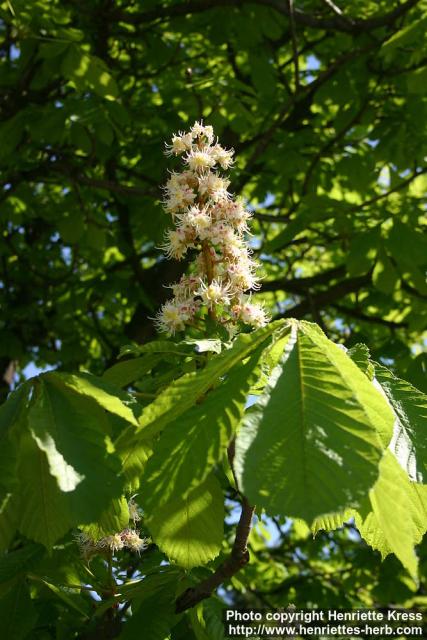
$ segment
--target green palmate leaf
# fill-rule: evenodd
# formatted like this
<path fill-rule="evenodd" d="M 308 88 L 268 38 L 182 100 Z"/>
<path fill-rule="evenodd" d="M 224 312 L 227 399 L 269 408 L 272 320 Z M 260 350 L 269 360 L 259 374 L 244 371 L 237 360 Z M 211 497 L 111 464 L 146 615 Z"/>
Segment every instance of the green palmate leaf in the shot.
<path fill-rule="evenodd" d="M 270 382 L 259 402 L 244 420 L 238 435 L 236 449 L 236 468 L 242 489 L 251 502 L 265 508 L 271 514 L 289 515 L 304 518 L 308 523 L 321 514 L 336 513 L 358 504 L 375 481 L 378 474 L 378 464 L 383 450 L 382 439 L 389 441 L 392 433 L 393 416 L 386 401 L 343 350 L 329 341 L 316 326 L 306 322 L 292 324 L 292 335 L 287 344 L 281 361 L 272 374 Z"/>
<path fill-rule="evenodd" d="M 141 475 L 147 461 L 153 453 L 153 437 L 144 438 L 141 434 L 127 449 L 123 449 L 123 461 L 122 468 L 124 477 L 126 481 L 125 488 L 127 492 L 131 492 L 135 491 L 139 488 Z"/>
<path fill-rule="evenodd" d="M 376 256 L 379 239 L 379 234 L 377 229 L 373 229 L 353 236 L 350 240 L 348 254 L 347 252 L 346 263 L 349 275 L 355 276 L 367 273 L 372 267 Z"/>
<path fill-rule="evenodd" d="M 191 625 L 197 640 L 225 640 L 225 632 L 223 620 L 224 605 L 219 599 L 210 598 L 202 602 L 196 607 L 189 611 L 189 616 L 191 621 Z"/>
<path fill-rule="evenodd" d="M 353 517 L 355 517 L 356 512 L 352 509 L 346 509 L 343 513 L 327 514 L 315 518 L 311 524 L 311 530 L 314 536 L 321 530 L 329 531 L 333 531 L 340 528 Z"/>
<path fill-rule="evenodd" d="M 158 591 L 164 586 L 172 582 L 176 583 L 183 578 L 185 574 L 180 568 L 165 564 L 159 564 L 160 560 L 157 557 L 156 562 L 147 572 L 146 576 L 129 581 L 121 587 L 121 592 L 127 599 L 134 600 L 141 602 Z"/>
<path fill-rule="evenodd" d="M 292 525 L 292 535 L 293 539 L 299 540 L 303 540 L 307 538 L 311 532 L 310 528 L 304 520 L 298 519 L 294 519 Z"/>
<path fill-rule="evenodd" d="M 365 344 L 359 343 L 351 347 L 347 352 L 347 354 L 363 372 L 367 375 L 370 380 L 372 380 L 374 375 L 374 366 L 370 360 L 370 355 L 368 347 Z"/>
<path fill-rule="evenodd" d="M 302 231 L 306 228 L 308 221 L 307 216 L 303 215 L 292 221 L 286 226 L 286 228 L 270 240 L 266 245 L 265 249 L 268 253 L 272 253 L 283 247 L 290 242 Z"/>
<path fill-rule="evenodd" d="M 75 523 L 84 522 L 92 522 L 98 517 L 102 510 L 108 507 L 112 499 L 119 496 L 122 490 L 122 483 L 119 479 L 120 463 L 117 457 L 107 450 L 107 440 L 110 434 L 110 426 L 106 415 L 93 400 L 70 391 L 53 376 L 44 376 L 35 389 L 36 399 L 28 414 L 28 427 L 37 446 L 46 455 L 50 474 L 56 479 L 59 489 L 64 493 Z"/>
<path fill-rule="evenodd" d="M 203 398 L 207 391 L 218 382 L 221 377 L 244 359 L 271 335 L 283 322 L 278 322 L 248 334 L 243 334 L 238 337 L 231 348 L 213 356 L 204 369 L 186 374 L 173 382 L 149 405 L 145 407 L 139 419 L 139 426 L 136 431 L 130 427 L 118 437 L 116 444 L 117 451 L 121 454 L 124 472 L 131 482 L 132 474 L 130 467 L 137 473 L 141 473 L 142 467 L 138 468 L 134 453 L 135 448 L 141 439 L 145 442 L 151 437 L 156 434 L 167 424 L 177 418 Z"/>
<path fill-rule="evenodd" d="M 45 374 L 48 379 L 57 384 L 61 383 L 73 390 L 77 393 L 95 400 L 103 409 L 116 415 L 135 425 L 139 425 L 134 412 L 138 410 L 138 405 L 133 397 L 127 394 L 108 382 L 90 374 L 80 373 L 77 375 L 61 373 Z"/>
<path fill-rule="evenodd" d="M 395 33 L 383 43 L 380 50 L 380 54 L 386 58 L 391 58 L 395 52 L 399 47 L 403 47 L 416 39 L 417 35 L 425 32 L 426 22 L 427 24 L 427 18 L 424 17 L 419 20 L 415 20 L 407 25 L 403 28 Z"/>
<path fill-rule="evenodd" d="M 426 90 L 427 72 L 427 66 L 425 66 L 412 72 L 407 75 L 407 83 L 408 89 L 411 93 L 420 94 L 425 94 Z"/>
<path fill-rule="evenodd" d="M 139 430 L 151 424 L 151 431 L 155 433 L 161 430 L 163 426 L 183 413 L 200 399 L 219 378 L 248 355 L 283 323 L 273 323 L 268 326 L 248 334 L 239 335 L 231 348 L 212 358 L 203 370 L 186 374 L 174 382 L 149 405 L 145 408 L 139 420 Z"/>
<path fill-rule="evenodd" d="M 360 529 L 361 534 L 369 544 L 380 550 L 384 557 L 391 551 L 396 555 L 412 576 L 416 578 L 418 560 L 413 547 L 420 542 L 427 528 L 427 486 L 414 483 L 410 481 L 406 473 L 400 466 L 391 451 L 387 451 L 381 461 L 379 478 L 370 492 L 370 499 L 372 507 L 372 515 L 367 516 Z"/>
<path fill-rule="evenodd" d="M 10 590 L 0 598 L 0 609 L 1 631 L 3 637 L 8 640 L 19 640 L 27 638 L 37 619 L 37 614 L 29 593 L 28 588 L 24 580 L 21 580 Z"/>
<path fill-rule="evenodd" d="M 100 96 L 107 99 L 112 100 L 118 96 L 118 90 L 117 85 L 114 79 L 108 71 L 108 68 L 102 60 L 92 55 L 90 64 L 87 70 L 86 78 L 92 89 Z"/>
<path fill-rule="evenodd" d="M 8 582 L 10 580 L 31 569 L 34 565 L 42 556 L 45 551 L 43 547 L 38 544 L 30 543 L 17 550 L 8 553 L 0 557 L 0 583 Z"/>
<path fill-rule="evenodd" d="M 0 553 L 7 549 L 8 546 L 12 540 L 17 528 L 18 516 L 18 510 L 12 494 L 7 494 L 7 496 L 3 501 L 0 512 Z"/>
<path fill-rule="evenodd" d="M 423 392 L 426 396 L 427 392 L 427 353 L 421 353 L 413 360 L 412 360 L 408 368 L 405 373 L 405 379 L 408 381 L 419 390 Z"/>
<path fill-rule="evenodd" d="M 84 531 L 94 539 L 97 540 L 105 536 L 115 533 L 124 529 L 129 523 L 129 513 L 128 504 L 125 498 L 121 497 L 113 500 L 107 509 L 101 513 L 98 520 L 94 523 L 89 525 L 82 525 L 81 528 Z"/>
<path fill-rule="evenodd" d="M 102 379 L 109 383 L 113 384 L 119 388 L 122 388 L 139 379 L 153 367 L 158 362 L 159 358 L 157 354 L 147 354 L 144 356 L 120 362 L 114 365 L 103 374 Z"/>
<path fill-rule="evenodd" d="M 381 249 L 378 254 L 378 258 L 372 274 L 372 280 L 377 289 L 383 293 L 387 294 L 391 294 L 394 290 L 399 279 L 399 275 L 390 259 L 385 251 Z"/>
<path fill-rule="evenodd" d="M 360 514 L 356 513 L 355 516 L 355 524 L 360 534 L 367 544 L 371 546 L 374 549 L 380 552 L 383 561 L 392 551 L 392 549 L 388 543 L 384 532 L 380 526 L 377 517 L 371 510 L 363 519 Z"/>
<path fill-rule="evenodd" d="M 224 604 L 217 598 L 210 598 L 207 600 L 203 601 L 203 617 L 205 624 L 206 631 L 210 640 L 224 640 L 225 636 L 225 632 L 223 620 Z"/>
<path fill-rule="evenodd" d="M 49 548 L 69 530 L 74 523 L 70 511 L 66 493 L 61 492 L 55 479 L 50 473 L 46 454 L 37 445 L 33 438 L 28 434 L 24 434 L 21 441 L 21 449 L 18 469 L 20 480 L 18 499 L 19 513 L 18 528 L 27 537 L 43 544 Z"/>
<path fill-rule="evenodd" d="M 135 591 L 132 601 L 132 616 L 125 626 L 123 632 L 120 636 L 120 640 L 133 640 L 138 637 L 143 629 L 144 640 L 163 640 L 168 636 L 175 617 L 175 602 L 178 573 L 171 571 L 153 575 L 144 580 L 141 588 Z"/>
<path fill-rule="evenodd" d="M 120 349 L 119 358 L 123 357 L 127 355 L 139 356 L 143 354 L 152 354 L 156 353 L 161 354 L 167 354 L 185 356 L 190 354 L 195 351 L 195 342 L 185 341 L 177 343 L 170 340 L 154 340 L 142 345 L 125 345 Z"/>
<path fill-rule="evenodd" d="M 390 231 L 387 243 L 390 252 L 396 260 L 402 264 L 414 264 L 418 266 L 423 266 L 427 264 L 427 240 L 425 234 L 404 223 L 398 218 L 396 218 Z M 421 194 L 425 195 L 425 180 L 419 175 L 418 180 L 423 180 Z M 424 71 L 427 76 L 427 67 L 425 67 Z"/>
<path fill-rule="evenodd" d="M 56 585 L 75 587 L 81 584 L 84 585 L 89 579 L 86 567 L 79 552 L 79 548 L 76 541 L 68 535 L 64 544 L 57 544 L 49 553 L 45 553 L 42 559 L 30 572 L 31 578 L 36 586 L 41 577 Z"/>
<path fill-rule="evenodd" d="M 208 393 L 205 400 L 200 404 L 193 407 L 165 428 L 155 446 L 153 456 L 149 459 L 142 482 L 144 489 L 144 504 L 147 509 L 186 496 L 190 490 L 205 480 L 214 465 L 220 461 L 236 427 L 243 414 L 249 390 L 259 375 L 259 362 L 262 351 L 262 344 L 243 365 L 233 367 L 224 380 L 218 387 Z"/>
<path fill-rule="evenodd" d="M 172 560 L 185 568 L 189 568 L 207 563 L 219 554 L 223 537 L 223 526 L 224 514 L 223 495 L 219 484 L 215 477 L 211 475 L 185 498 L 177 498 L 157 508 L 153 508 L 148 515 L 147 524 L 154 541 L 168 556 Z"/>
<path fill-rule="evenodd" d="M 197 640 L 210 640 L 209 636 L 205 628 L 205 623 L 203 617 L 203 606 L 204 605 L 200 604 L 189 611 L 188 614 L 192 629 Z"/>
<path fill-rule="evenodd" d="M 91 610 L 89 603 L 85 600 L 76 592 L 63 587 L 59 587 L 48 581 L 41 578 L 40 581 L 43 584 L 61 600 L 70 609 L 74 612 L 76 612 L 85 619 L 88 620 L 90 616 Z"/>
<path fill-rule="evenodd" d="M 34 401 L 28 415 L 28 431 L 21 438 L 18 474 L 20 481 L 16 494 L 12 500 L 12 505 L 19 513 L 18 528 L 23 534 L 50 547 L 73 526 L 96 521 L 103 510 L 107 509 L 114 498 L 119 496 L 122 490 L 122 483 L 118 476 L 120 468 L 118 459 L 109 451 L 108 442 L 110 426 L 105 413 L 93 400 L 70 390 L 55 376 L 47 375 L 38 379 Z"/>
<path fill-rule="evenodd" d="M 24 419 L 27 407 L 30 388 L 24 384 L 9 396 L 7 400 L 0 408 L 0 514 L 2 509 L 2 503 L 6 499 L 8 492 L 16 481 L 17 448 L 12 439 L 12 433 L 18 429 L 18 423 Z"/>
<path fill-rule="evenodd" d="M 427 396 L 407 382 L 398 378 L 385 367 L 375 364 L 375 375 L 389 402 L 395 414 L 395 421 L 393 439 L 390 445 L 403 469 L 405 469 L 412 480 L 427 484 Z"/>

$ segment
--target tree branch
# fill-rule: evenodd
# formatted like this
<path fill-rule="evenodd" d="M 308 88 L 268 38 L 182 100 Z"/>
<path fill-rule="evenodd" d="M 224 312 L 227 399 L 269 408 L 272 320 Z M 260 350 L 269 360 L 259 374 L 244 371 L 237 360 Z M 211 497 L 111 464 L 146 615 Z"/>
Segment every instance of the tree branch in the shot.
<path fill-rule="evenodd" d="M 399 322 L 388 320 L 378 316 L 372 315 L 367 315 L 356 309 L 349 308 L 340 304 L 336 303 L 331 306 L 343 314 L 366 322 L 382 325 L 392 329 L 407 328 L 409 324 L 406 322 Z"/>
<path fill-rule="evenodd" d="M 322 0 L 322 1 L 326 6 L 330 8 L 337 17 L 345 26 L 353 28 L 354 23 L 352 19 L 346 17 L 338 6 L 331 0 Z"/>
<path fill-rule="evenodd" d="M 247 543 L 251 528 L 255 507 L 251 505 L 245 496 L 241 494 L 241 500 L 242 508 L 240 518 L 237 526 L 235 538 L 230 555 L 223 563 L 219 565 L 213 574 L 193 587 L 191 587 L 185 591 L 177 598 L 175 612 L 180 613 L 193 607 L 201 601 L 211 596 L 214 591 L 224 582 L 229 579 L 234 575 L 249 562 L 249 552 L 247 548 Z M 235 479 L 233 465 L 235 446 L 234 438 L 228 447 L 228 456 L 233 475 Z"/>
<path fill-rule="evenodd" d="M 339 266 L 331 268 L 313 276 L 302 278 L 295 278 L 291 280 L 286 278 L 281 278 L 276 280 L 272 280 L 264 282 L 262 288 L 262 292 L 282 290 L 297 294 L 305 294 L 312 287 L 316 285 L 329 285 L 332 279 L 344 276 L 346 272 L 346 268 L 343 264 Z"/>
<path fill-rule="evenodd" d="M 385 192 L 381 194 L 379 194 L 352 208 L 351 211 L 354 212 L 361 210 L 381 200 L 386 198 L 393 193 L 394 193 L 403 189 L 419 176 L 427 173 L 427 168 L 423 168 L 418 171 L 415 170 L 413 174 Z"/>
<path fill-rule="evenodd" d="M 256 146 L 248 160 L 239 180 L 237 181 L 236 190 L 241 191 L 248 178 L 252 176 L 252 172 L 258 159 L 264 152 L 270 144 L 277 129 L 285 129 L 294 130 L 297 124 L 309 114 L 311 105 L 315 95 L 319 88 L 323 85 L 340 70 L 342 66 L 358 57 L 360 55 L 367 53 L 378 46 L 376 42 L 372 42 L 359 49 L 354 49 L 347 51 L 339 57 L 312 82 L 302 88 L 298 95 L 294 96 L 284 105 L 271 125 L 265 130 L 259 133 L 246 143 L 246 146 L 258 142 Z M 243 147 L 240 145 L 239 150 Z"/>
<path fill-rule="evenodd" d="M 349 294 L 358 291 L 364 286 L 368 285 L 371 281 L 371 272 L 362 276 L 347 279 L 330 286 L 327 290 L 311 295 L 310 299 L 306 299 L 295 306 L 283 312 L 276 315 L 274 319 L 283 318 L 301 318 L 310 313 L 313 307 L 326 307 L 331 304 Z M 303 293 L 299 290 L 298 295 L 308 295 L 308 292 Z M 286 283 L 280 288 L 286 292 Z"/>
<path fill-rule="evenodd" d="M 230 578 L 249 562 L 249 553 L 247 549 L 247 541 L 250 531 L 254 508 L 249 503 L 245 497 L 242 497 L 242 509 L 240 518 L 237 527 L 235 539 L 230 556 L 219 566 L 211 576 L 185 591 L 176 599 L 176 613 L 180 613 L 188 609 L 193 607 L 201 601 L 211 596 L 214 591 L 224 582 Z"/>
<path fill-rule="evenodd" d="M 122 11 L 117 11 L 116 20 L 136 24 L 140 24 L 203 12 L 220 7 L 239 8 L 252 4 L 270 7 L 281 14 L 290 17 L 290 10 L 287 0 L 238 0 L 189 0 L 167 6 L 161 6 L 154 9 L 142 12 L 129 13 Z M 305 26 L 323 30 L 333 30 L 354 33 L 360 33 L 391 25 L 398 19 L 403 16 L 420 1 L 418 0 L 408 0 L 392 10 L 384 14 L 364 19 L 356 18 L 343 20 L 343 16 L 335 15 L 331 17 L 318 17 L 311 13 L 307 13 L 295 8 L 294 13 L 295 22 Z"/>

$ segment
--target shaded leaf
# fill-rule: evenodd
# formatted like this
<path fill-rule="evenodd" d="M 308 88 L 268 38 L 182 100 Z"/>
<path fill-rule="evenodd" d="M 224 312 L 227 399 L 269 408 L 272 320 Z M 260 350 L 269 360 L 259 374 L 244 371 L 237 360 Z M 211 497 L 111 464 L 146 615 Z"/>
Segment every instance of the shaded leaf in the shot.
<path fill-rule="evenodd" d="M 48 461 L 50 474 L 55 477 L 60 490 L 65 493 L 76 522 L 93 522 L 110 503 L 112 499 L 121 495 L 122 483 L 119 478 L 120 464 L 119 459 L 107 449 L 107 439 L 109 435 L 109 424 L 105 415 L 95 402 L 86 396 L 81 396 L 69 391 L 62 384 L 56 385 L 54 376 L 45 376 L 36 388 L 36 399 L 29 412 L 28 425 L 32 435 L 39 449 L 45 453 Z"/>
<path fill-rule="evenodd" d="M 34 625 L 37 619 L 37 614 L 29 593 L 28 588 L 24 580 L 21 580 L 10 590 L 0 598 L 0 618 L 2 622 L 2 634 L 5 639 L 10 640 L 21 640 L 27 637 Z"/>
<path fill-rule="evenodd" d="M 21 532 L 29 538 L 41 543 L 49 548 L 67 532 L 74 523 L 71 516 L 65 493 L 61 492 L 55 479 L 50 473 L 46 454 L 41 450 L 29 434 L 25 434 L 21 441 L 21 451 L 19 465 L 20 482 L 19 489 L 19 503 L 20 507 L 18 527 Z"/>
<path fill-rule="evenodd" d="M 131 383 L 138 380 L 154 366 L 159 359 L 158 354 L 147 354 L 147 355 L 140 357 L 123 361 L 116 364 L 104 372 L 102 379 L 120 388 L 126 387 Z"/>
<path fill-rule="evenodd" d="M 165 428 L 154 448 L 154 453 L 148 462 L 142 482 L 144 489 L 144 500 L 147 508 L 185 497 L 192 488 L 204 481 L 214 465 L 220 462 L 235 429 L 243 414 L 249 390 L 259 375 L 259 360 L 262 352 L 261 345 L 243 365 L 234 367 L 219 386 L 208 393 L 204 401 L 190 409 Z"/>
<path fill-rule="evenodd" d="M 30 569 L 42 556 L 44 552 L 44 549 L 40 544 L 29 543 L 14 551 L 11 551 L 0 557 L 0 583 L 7 582 L 21 573 Z"/>
<path fill-rule="evenodd" d="M 168 635 L 175 618 L 175 598 L 177 586 L 177 573 L 169 571 L 148 577 L 140 589 L 136 591 L 132 600 L 132 616 L 127 622 L 119 640 L 132 640 L 139 635 L 143 628 L 144 640 L 164 640 Z"/>
<path fill-rule="evenodd" d="M 39 580 L 41 582 L 71 609 L 80 614 L 84 619 L 88 620 L 91 612 L 89 604 L 74 590 L 63 587 L 59 587 L 48 581 L 42 578 Z"/>
<path fill-rule="evenodd" d="M 157 508 L 152 508 L 147 519 L 147 524 L 152 535 L 154 541 L 168 556 L 171 560 L 184 567 L 189 568 L 205 564 L 217 556 L 220 552 L 223 536 L 224 505 L 222 491 L 215 477 L 209 476 L 205 481 L 194 489 L 186 498 L 176 499 Z"/>

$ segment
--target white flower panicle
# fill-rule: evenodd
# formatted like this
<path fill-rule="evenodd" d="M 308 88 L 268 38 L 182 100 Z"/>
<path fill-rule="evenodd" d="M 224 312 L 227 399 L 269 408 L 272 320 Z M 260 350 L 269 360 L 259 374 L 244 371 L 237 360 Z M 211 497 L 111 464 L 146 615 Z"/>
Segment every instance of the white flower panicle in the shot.
<path fill-rule="evenodd" d="M 250 292 L 260 287 L 256 273 L 258 265 L 252 258 L 245 236 L 249 232 L 248 223 L 251 216 L 240 199 L 235 199 L 228 190 L 230 181 L 219 172 L 228 169 L 233 165 L 233 150 L 224 149 L 215 138 L 212 127 L 197 121 L 189 132 L 180 132 L 172 137 L 172 143 L 166 145 L 166 156 L 181 156 L 184 166 L 182 173 L 172 172 L 164 190 L 164 209 L 171 215 L 175 228 L 168 230 L 162 248 L 169 259 L 183 260 L 190 248 L 200 252 L 190 266 L 190 275 L 184 275 L 179 282 L 171 285 L 174 297 L 163 305 L 155 320 L 158 329 L 172 335 L 196 323 L 197 319 L 208 313 L 232 332 L 238 322 L 261 328 L 269 321 L 263 306 L 252 301 Z"/>
<path fill-rule="evenodd" d="M 128 502 L 129 518 L 131 520 L 135 523 L 140 521 L 141 517 L 138 510 L 138 506 L 134 500 L 135 495 L 134 497 L 133 495 Z"/>
<path fill-rule="evenodd" d="M 84 532 L 80 532 L 74 537 L 80 548 L 81 556 L 87 561 L 97 554 L 108 552 L 113 554 L 125 548 L 138 554 L 148 547 L 148 539 L 139 537 L 139 532 L 134 528 L 125 528 L 124 530 L 101 538 L 96 540 Z M 129 517 L 132 522 L 134 527 L 141 518 L 137 505 L 132 497 L 128 503 L 129 513 Z"/>

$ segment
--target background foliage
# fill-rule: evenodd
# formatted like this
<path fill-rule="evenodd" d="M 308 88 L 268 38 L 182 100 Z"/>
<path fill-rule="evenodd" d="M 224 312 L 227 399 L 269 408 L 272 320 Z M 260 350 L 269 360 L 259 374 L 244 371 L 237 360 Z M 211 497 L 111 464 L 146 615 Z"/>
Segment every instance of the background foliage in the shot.
<path fill-rule="evenodd" d="M 426 357 L 422 350 L 427 318 L 425 273 L 427 250 L 425 233 L 427 114 L 426 2 L 411 0 L 397 4 L 367 1 L 348 2 L 340 9 L 327 0 L 305 0 L 294 4 L 272 0 L 193 0 L 186 2 L 32 1 L 9 0 L 0 4 L 1 31 L 0 166 L 2 181 L 0 232 L 1 370 L 16 362 L 20 381 L 27 363 L 69 371 L 88 370 L 98 375 L 115 362 L 121 347 L 130 342 L 145 343 L 155 336 L 151 318 L 169 291 L 162 286 L 176 280 L 185 265 L 164 260 L 157 248 L 168 222 L 159 202 L 167 170 L 162 141 L 200 117 L 213 125 L 225 146 L 234 146 L 238 160 L 232 185 L 255 210 L 252 245 L 263 264 L 264 278 L 261 294 L 275 318 L 293 317 L 317 322 L 331 339 L 349 347 L 360 342 L 367 344 L 374 359 L 388 365 L 421 390 L 426 390 Z M 241 605 L 346 605 L 421 601 L 426 596 L 423 581 L 415 582 L 394 557 L 380 564 L 379 555 L 360 542 L 352 524 L 337 533 L 319 533 L 315 541 L 299 521 L 278 521 L 265 529 L 261 520 L 250 538 L 253 561 L 233 579 L 227 597 Z M 84 623 L 91 604 L 64 602 L 47 583 L 35 611 L 19 582 L 12 593 L 23 638 L 38 617 L 46 622 L 37 639 L 75 623 L 76 606 Z M 115 456 L 104 449 L 95 423 L 90 427 L 94 454 L 104 472 L 105 502 L 121 492 L 114 485 Z M 38 401 L 42 404 L 56 384 L 69 416 L 80 415 L 93 400 L 84 393 L 72 398 L 63 393 L 70 380 L 45 377 Z M 194 613 L 191 633 L 187 617 L 181 620 L 173 637 L 203 637 L 207 625 L 215 625 L 215 601 L 206 601 L 201 610 L 200 630 Z M 20 559 L 22 572 L 45 561 L 45 575 L 53 575 L 55 558 L 45 558 L 40 546 L 32 545 Z M 80 489 L 89 493 L 97 477 L 88 460 L 79 460 L 77 471 L 87 476 Z M 79 506 L 66 503 L 63 522 L 53 521 L 53 537 L 69 528 L 65 517 Z M 64 582 L 80 571 L 68 546 L 54 553 L 70 554 Z M 108 430 L 127 417 L 108 405 Z M 34 406 L 32 430 L 43 440 L 43 427 Z M 29 493 L 32 489 L 31 470 L 23 465 Z M 22 445 L 25 454 L 35 445 L 30 440 Z M 41 497 L 34 491 L 22 504 Z M 425 565 L 425 551 L 420 548 L 421 570 Z M 151 608 L 141 604 L 141 620 Z M 159 562 L 158 550 L 152 549 L 153 563 Z M 7 598 L 1 601 L 6 612 L 11 606 Z M 151 592 L 166 588 L 158 581 Z M 3 380 L 3 396 L 10 390 Z"/>

